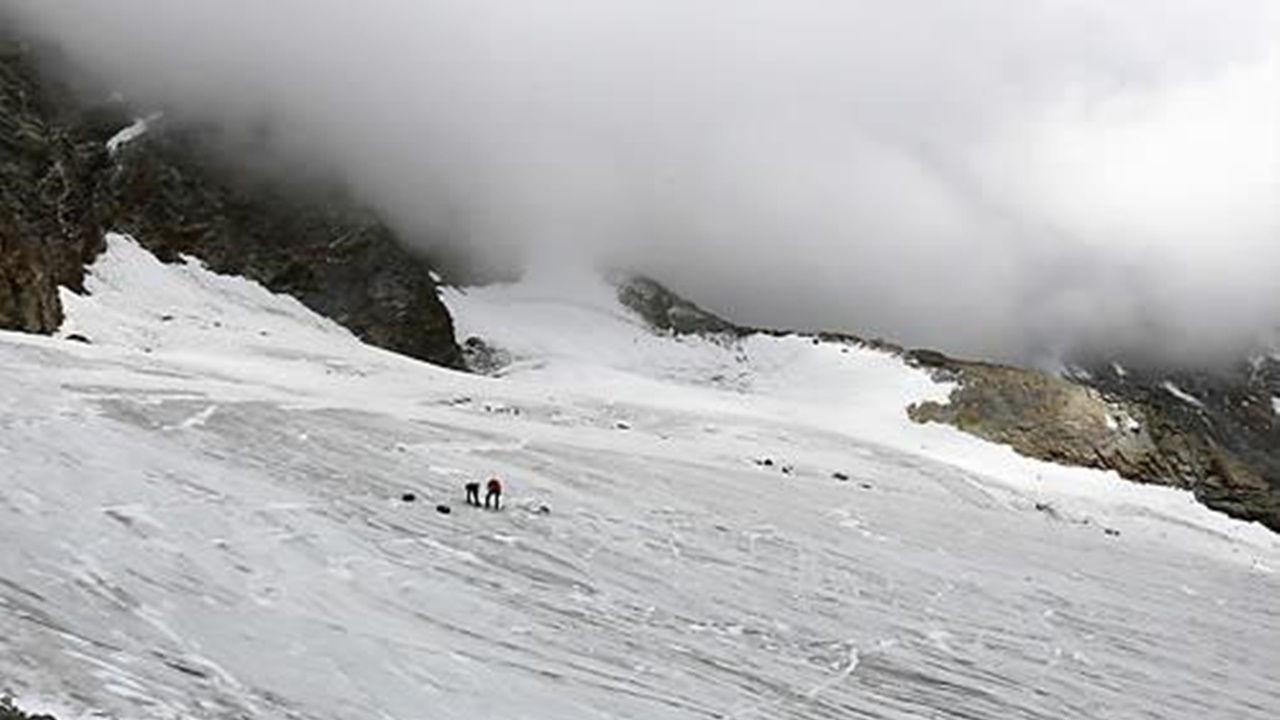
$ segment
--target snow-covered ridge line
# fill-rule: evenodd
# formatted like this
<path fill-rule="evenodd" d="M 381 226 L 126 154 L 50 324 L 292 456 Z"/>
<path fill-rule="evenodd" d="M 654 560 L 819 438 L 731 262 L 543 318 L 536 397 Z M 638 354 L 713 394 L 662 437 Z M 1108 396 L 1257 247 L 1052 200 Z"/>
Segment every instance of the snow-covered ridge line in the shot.
<path fill-rule="evenodd" d="M 745 413 L 841 434 L 930 458 L 998 481 L 1020 492 L 1041 492 L 1051 486 L 1055 492 L 1127 503 L 1138 495 L 1177 515 L 1199 504 L 1186 490 L 1133 485 L 1111 472 L 1061 466 L 1017 455 L 1013 450 L 966 435 L 950 427 L 917 424 L 909 419 L 906 408 L 919 402 L 949 402 L 954 385 L 892 350 L 843 342 L 827 342 L 812 336 L 752 333 L 732 342 L 698 336 L 654 334 L 631 311 L 618 311 L 617 287 L 599 277 L 579 274 L 571 278 L 562 276 L 554 283 L 518 283 L 466 289 L 446 289 L 443 298 L 454 317 L 459 338 L 476 336 L 517 358 L 503 376 L 544 386 L 578 390 L 637 404 L 659 403 L 674 407 L 716 407 L 725 412 Z M 1138 422 L 1123 412 L 1111 418 L 1117 429 L 1133 432 Z M 1220 518 L 1224 526 L 1245 527 L 1249 524 Z M 1201 506 L 1192 515 L 1213 514 Z"/>

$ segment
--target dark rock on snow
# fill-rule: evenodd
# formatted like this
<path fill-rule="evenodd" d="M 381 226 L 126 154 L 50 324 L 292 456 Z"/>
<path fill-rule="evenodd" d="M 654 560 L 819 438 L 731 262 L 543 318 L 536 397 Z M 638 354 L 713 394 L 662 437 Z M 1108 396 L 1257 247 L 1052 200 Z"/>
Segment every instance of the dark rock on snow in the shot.
<path fill-rule="evenodd" d="M 56 720 L 53 716 L 45 714 L 28 714 L 19 709 L 9 697 L 0 697 L 0 720 Z"/>
<path fill-rule="evenodd" d="M 465 367 L 473 373 L 488 375 L 496 375 L 512 363 L 513 359 L 509 353 L 499 348 L 491 346 L 479 337 L 471 336 L 462 343 L 461 351 Z"/>
<path fill-rule="evenodd" d="M 621 304 L 635 312 L 653 328 L 678 335 L 689 334 L 742 336 L 748 331 L 680 297 L 652 279 L 638 276 L 619 277 L 614 278 L 618 288 L 617 295 Z"/>

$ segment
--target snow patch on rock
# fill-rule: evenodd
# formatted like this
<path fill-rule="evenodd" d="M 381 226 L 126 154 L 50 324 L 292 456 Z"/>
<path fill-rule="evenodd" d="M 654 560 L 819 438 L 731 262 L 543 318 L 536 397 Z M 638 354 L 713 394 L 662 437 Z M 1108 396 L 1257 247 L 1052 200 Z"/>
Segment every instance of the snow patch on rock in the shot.
<path fill-rule="evenodd" d="M 161 112 L 146 117 L 138 119 L 132 124 L 118 132 L 106 142 L 106 147 L 109 153 L 114 156 L 125 146 L 149 132 L 153 124 L 157 122 L 164 116 Z"/>
<path fill-rule="evenodd" d="M 1204 403 L 1193 395 L 1183 390 L 1171 381 L 1166 381 L 1162 383 L 1162 388 L 1172 396 L 1186 403 L 1199 408 L 1204 408 Z"/>

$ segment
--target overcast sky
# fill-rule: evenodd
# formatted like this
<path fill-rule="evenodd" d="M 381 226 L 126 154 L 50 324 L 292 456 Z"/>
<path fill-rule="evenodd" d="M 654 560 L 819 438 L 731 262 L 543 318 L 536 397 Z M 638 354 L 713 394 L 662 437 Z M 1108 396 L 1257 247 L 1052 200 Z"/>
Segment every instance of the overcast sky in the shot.
<path fill-rule="evenodd" d="M 1 0 L 65 41 L 134 99 L 220 115 L 231 121 L 270 115 L 296 152 L 326 156 L 413 237 L 446 225 L 455 241 L 490 257 L 593 257 L 640 266 L 741 322 L 835 328 L 989 357 L 1036 360 L 1079 345 L 1184 352 L 1238 345 L 1280 325 L 1280 2 L 1270 0 L 327 0 Z"/>

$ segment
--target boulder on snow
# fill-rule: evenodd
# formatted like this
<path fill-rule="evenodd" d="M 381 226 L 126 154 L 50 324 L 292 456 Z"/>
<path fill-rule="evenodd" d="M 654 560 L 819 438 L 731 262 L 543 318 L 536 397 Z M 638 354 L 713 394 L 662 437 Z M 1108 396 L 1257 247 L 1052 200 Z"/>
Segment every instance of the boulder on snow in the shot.
<path fill-rule="evenodd" d="M 1037 502 L 1033 505 L 1036 511 L 1043 513 L 1052 519 L 1061 519 L 1057 510 L 1050 504 L 1046 502 Z"/>
<path fill-rule="evenodd" d="M 28 714 L 20 710 L 9 696 L 0 697 L 0 720 L 56 720 L 53 716 L 45 714 Z"/>

